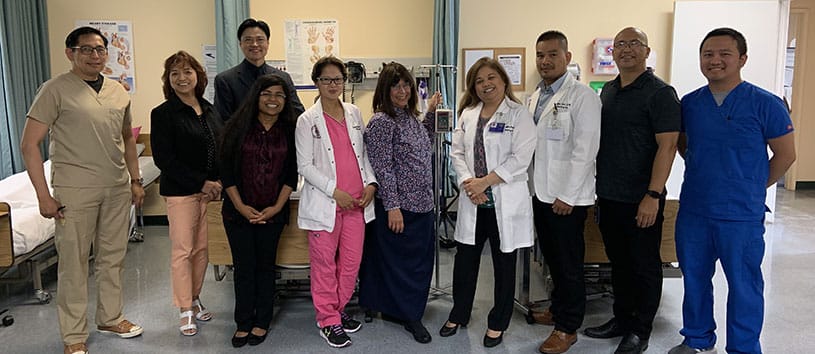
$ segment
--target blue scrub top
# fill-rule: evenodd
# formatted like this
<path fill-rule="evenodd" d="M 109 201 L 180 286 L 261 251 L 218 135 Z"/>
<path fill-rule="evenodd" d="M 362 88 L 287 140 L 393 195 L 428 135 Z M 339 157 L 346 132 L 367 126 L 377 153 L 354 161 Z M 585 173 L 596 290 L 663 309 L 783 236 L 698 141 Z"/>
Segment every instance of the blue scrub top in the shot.
<path fill-rule="evenodd" d="M 684 96 L 681 101 L 682 115 L 682 130 L 687 136 L 687 149 L 685 155 L 685 171 L 680 200 L 684 211 L 719 219 L 732 220 L 759 220 L 764 217 L 766 192 L 765 186 L 769 176 L 769 158 L 767 148 L 768 140 L 782 136 L 793 131 L 792 123 L 787 109 L 781 99 L 771 93 L 745 81 L 740 84 L 729 93 L 721 106 L 717 105 L 708 86 L 700 88 Z"/>

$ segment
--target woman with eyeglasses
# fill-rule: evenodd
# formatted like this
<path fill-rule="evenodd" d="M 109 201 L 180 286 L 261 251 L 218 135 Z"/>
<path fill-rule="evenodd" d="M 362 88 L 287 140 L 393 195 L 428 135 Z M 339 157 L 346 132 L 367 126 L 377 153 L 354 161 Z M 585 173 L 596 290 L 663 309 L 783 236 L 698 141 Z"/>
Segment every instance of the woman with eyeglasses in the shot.
<path fill-rule="evenodd" d="M 289 196 L 297 186 L 297 178 L 294 131 L 295 121 L 293 99 L 293 93 L 282 77 L 272 74 L 259 77 L 250 89 L 248 95 L 227 123 L 222 144 L 222 180 L 227 196 L 224 201 L 222 211 L 223 221 L 231 251 L 234 268 L 235 308 L 234 319 L 238 328 L 230 341 L 234 347 L 259 344 L 265 340 L 273 315 L 276 257 L 279 239 L 290 214 Z"/>
<path fill-rule="evenodd" d="M 311 77 L 319 92 L 319 100 L 298 118 L 296 129 L 296 139 L 298 171 L 305 179 L 298 210 L 298 224 L 301 229 L 308 231 L 311 293 L 320 334 L 331 347 L 339 348 L 352 344 L 347 334 L 361 329 L 361 324 L 346 313 L 345 308 L 354 291 L 362 253 L 365 223 L 374 219 L 373 200 L 376 189 L 376 180 L 368 159 L 363 139 L 364 126 L 359 109 L 340 100 L 348 74 L 344 63 L 335 57 L 323 57 L 314 64 Z"/>
<path fill-rule="evenodd" d="M 482 249 L 489 240 L 493 266 L 494 283 L 493 306 L 487 318 L 487 328 L 483 341 L 484 347 L 493 347 L 501 343 L 513 311 L 517 249 L 533 246 L 533 232 L 532 201 L 527 183 L 528 175 L 527 170 L 532 158 L 536 144 L 535 125 L 528 111 L 513 94 L 508 76 L 499 62 L 493 59 L 481 58 L 473 64 L 466 76 L 466 91 L 459 108 L 459 119 L 454 129 L 450 156 L 462 194 L 458 201 L 458 214 L 454 236 L 457 247 L 453 273 L 453 307 L 447 320 L 440 330 L 441 337 L 453 336 L 459 327 L 468 325 L 473 304 Z"/>
<path fill-rule="evenodd" d="M 180 309 L 181 323 L 179 329 L 184 336 L 191 336 L 198 333 L 197 321 L 210 321 L 213 315 L 204 307 L 199 299 L 208 262 L 208 250 L 206 210 L 208 202 L 220 199 L 222 187 L 219 178 L 219 162 L 217 154 L 217 139 L 222 129 L 222 121 L 212 105 L 203 96 L 207 83 L 206 75 L 201 64 L 186 51 L 178 51 L 165 60 L 162 78 L 164 94 L 166 101 L 151 111 L 151 146 L 155 163 L 161 170 L 160 193 L 166 201 L 171 245 L 171 280 L 174 305 Z"/>
<path fill-rule="evenodd" d="M 417 108 L 419 99 L 414 78 L 403 65 L 393 62 L 382 67 L 373 98 L 374 117 L 369 121 L 364 137 L 370 160 L 379 185 L 375 201 L 376 218 L 373 224 L 373 231 L 366 236 L 362 267 L 360 271 L 360 306 L 377 311 L 401 321 L 417 342 L 428 343 L 432 338 L 421 321 L 425 310 L 432 275 L 435 246 L 432 149 L 436 107 L 441 97 L 438 92 L 429 100 L 429 112 L 423 118 Z"/>

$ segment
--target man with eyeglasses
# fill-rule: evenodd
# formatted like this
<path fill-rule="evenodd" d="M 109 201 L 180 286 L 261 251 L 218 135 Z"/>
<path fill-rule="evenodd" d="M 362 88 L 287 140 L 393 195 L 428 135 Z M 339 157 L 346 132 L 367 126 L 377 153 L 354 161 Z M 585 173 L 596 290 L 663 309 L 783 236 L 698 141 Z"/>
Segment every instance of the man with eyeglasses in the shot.
<path fill-rule="evenodd" d="M 589 206 L 595 203 L 595 160 L 599 145 L 600 137 L 601 103 L 595 92 L 585 84 L 579 82 L 566 70 L 571 58 L 566 36 L 558 31 L 548 31 L 541 34 L 536 41 L 536 66 L 542 80 L 528 102 L 528 107 L 536 124 L 537 142 L 530 179 L 532 183 L 534 221 L 540 248 L 551 275 L 554 287 L 551 296 L 551 306 L 543 312 L 532 313 L 537 323 L 554 326 L 553 330 L 539 348 L 540 353 L 551 354 L 565 353 L 577 340 L 577 331 L 582 324 L 585 312 L 585 285 L 583 272 L 585 247 L 583 232 Z"/>
<path fill-rule="evenodd" d="M 135 137 L 131 133 L 130 97 L 121 84 L 100 74 L 107 63 L 107 40 L 98 29 L 80 26 L 67 36 L 65 54 L 72 64 L 71 70 L 44 83 L 40 88 L 29 110 L 21 144 L 24 161 L 37 196 L 41 215 L 55 220 L 55 243 L 58 254 L 57 301 L 58 318 L 65 353 L 86 353 L 88 334 L 87 318 L 89 253 L 93 244 L 97 297 L 95 320 L 99 332 L 114 334 L 122 338 L 130 338 L 142 334 L 143 328 L 124 319 L 121 277 L 127 246 L 131 201 L 140 207 L 144 196 L 136 151 Z M 52 196 L 45 176 L 40 146 L 47 134 L 50 140 Z"/>
<path fill-rule="evenodd" d="M 274 74 L 282 77 L 293 94 L 292 101 L 295 117 L 303 113 L 305 109 L 299 98 L 292 80 L 289 74 L 266 64 L 265 59 L 269 45 L 270 29 L 267 23 L 250 18 L 243 21 L 239 26 L 237 34 L 241 49 L 245 58 L 240 64 L 217 75 L 215 79 L 215 90 L 214 105 L 223 120 L 228 120 L 237 109 L 247 95 L 250 88 L 258 77 L 269 74 Z"/>
<path fill-rule="evenodd" d="M 647 347 L 662 291 L 662 262 L 660 256 L 660 248 L 666 191 L 665 187 L 675 155 L 681 121 L 679 100 L 674 89 L 656 76 L 645 64 L 650 51 L 646 34 L 640 29 L 630 27 L 622 30 L 614 37 L 613 57 L 620 74 L 604 85 L 601 95 L 602 106 L 600 147 L 597 158 L 596 192 L 598 197 L 598 220 L 606 251 L 612 267 L 612 283 L 614 295 L 613 318 L 601 326 L 588 328 L 583 333 L 589 337 L 602 338 L 623 337 L 615 353 L 642 353 Z"/>

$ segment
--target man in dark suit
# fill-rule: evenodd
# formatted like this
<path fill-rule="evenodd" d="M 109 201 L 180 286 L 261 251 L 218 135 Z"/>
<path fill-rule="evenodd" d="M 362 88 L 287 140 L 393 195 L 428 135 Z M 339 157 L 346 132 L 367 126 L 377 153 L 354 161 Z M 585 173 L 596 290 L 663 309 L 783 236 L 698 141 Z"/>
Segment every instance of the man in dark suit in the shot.
<path fill-rule="evenodd" d="M 239 107 L 252 85 L 258 77 L 269 74 L 274 74 L 283 78 L 295 96 L 293 100 L 295 115 L 299 116 L 305 109 L 297 95 L 293 82 L 289 74 L 265 64 L 265 58 L 268 51 L 270 31 L 268 23 L 250 18 L 242 22 L 239 27 L 237 33 L 241 49 L 245 58 L 240 64 L 217 75 L 215 79 L 215 93 L 214 104 L 222 119 L 228 120 Z"/>

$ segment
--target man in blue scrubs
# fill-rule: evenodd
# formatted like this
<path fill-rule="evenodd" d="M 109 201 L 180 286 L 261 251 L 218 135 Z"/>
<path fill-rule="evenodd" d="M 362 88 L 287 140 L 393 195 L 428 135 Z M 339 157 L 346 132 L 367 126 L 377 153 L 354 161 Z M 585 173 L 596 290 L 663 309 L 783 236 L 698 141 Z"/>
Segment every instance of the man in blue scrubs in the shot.
<path fill-rule="evenodd" d="M 740 71 L 747 61 L 745 38 L 738 31 L 728 28 L 719 28 L 708 33 L 700 46 L 700 69 L 709 84 L 686 95 L 681 101 L 683 126 L 678 148 L 685 160 L 685 173 L 676 225 L 677 254 L 684 277 L 683 327 L 680 332 L 684 337 L 683 343 L 670 350 L 669 354 L 716 353 L 715 321 L 713 315 L 713 277 L 716 260 L 720 261 L 728 283 L 726 352 L 731 353 L 761 353 L 759 338 L 763 321 L 764 306 L 761 264 L 764 253 L 764 222 L 766 188 L 774 184 L 786 171 L 795 159 L 793 127 L 786 107 L 780 98 L 741 79 Z M 773 158 L 768 158 L 767 145 L 773 151 Z"/>

